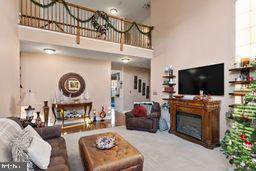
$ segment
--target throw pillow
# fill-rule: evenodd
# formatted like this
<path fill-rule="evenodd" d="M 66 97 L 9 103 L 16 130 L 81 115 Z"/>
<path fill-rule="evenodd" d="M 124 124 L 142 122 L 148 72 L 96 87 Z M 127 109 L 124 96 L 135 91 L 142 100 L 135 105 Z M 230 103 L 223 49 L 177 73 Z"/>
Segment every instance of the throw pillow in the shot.
<path fill-rule="evenodd" d="M 11 142 L 11 145 L 12 149 L 11 149 L 13 161 L 16 162 L 26 162 L 27 164 L 27 170 L 33 170 L 33 164 L 30 159 L 29 155 L 27 153 L 27 149 L 28 149 L 33 138 L 30 134 L 29 130 L 22 130 L 18 135 L 18 136 L 14 138 Z"/>
<path fill-rule="evenodd" d="M 134 116 L 139 117 L 145 117 L 147 115 L 147 111 L 145 107 L 141 106 L 137 106 L 137 104 L 132 111 L 132 114 L 133 112 Z"/>
<path fill-rule="evenodd" d="M 20 131 L 22 131 L 21 127 L 14 121 L 10 119 L 2 118 L 0 118 L 0 154 L 0 161 L 3 162 L 8 162 L 12 161 L 12 155 L 11 150 L 12 148 L 10 144 L 11 144 L 11 140 L 18 135 Z"/>
<path fill-rule="evenodd" d="M 33 139 L 29 148 L 27 149 L 29 157 L 30 157 L 34 164 L 38 166 L 41 169 L 47 169 L 50 162 L 50 159 L 52 147 L 45 141 L 40 137 L 33 137 Z"/>
<path fill-rule="evenodd" d="M 160 132 L 167 130 L 168 130 L 168 126 L 167 122 L 164 118 L 160 118 L 159 123 L 159 131 L 162 131 Z"/>
<path fill-rule="evenodd" d="M 34 137 L 41 138 L 42 139 L 40 135 L 38 133 L 32 126 L 28 125 L 25 129 L 24 127 L 24 131 L 29 131 L 31 136 Z"/>

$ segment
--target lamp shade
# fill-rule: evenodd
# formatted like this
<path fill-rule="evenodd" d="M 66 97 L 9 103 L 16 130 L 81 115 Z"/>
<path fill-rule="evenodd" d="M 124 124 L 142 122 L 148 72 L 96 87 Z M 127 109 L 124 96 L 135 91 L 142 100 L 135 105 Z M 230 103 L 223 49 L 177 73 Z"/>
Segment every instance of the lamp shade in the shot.
<path fill-rule="evenodd" d="M 24 94 L 21 100 L 21 104 L 19 105 L 24 106 L 30 106 L 39 104 L 36 98 L 35 92 L 34 94 L 30 89 L 28 92 L 24 93 Z"/>

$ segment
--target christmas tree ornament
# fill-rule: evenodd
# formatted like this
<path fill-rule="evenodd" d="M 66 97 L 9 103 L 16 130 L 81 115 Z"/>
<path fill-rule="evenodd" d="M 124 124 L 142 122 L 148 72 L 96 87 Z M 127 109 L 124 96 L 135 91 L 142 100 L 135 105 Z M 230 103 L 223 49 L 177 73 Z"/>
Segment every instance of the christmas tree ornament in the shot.
<path fill-rule="evenodd" d="M 245 141 L 243 144 L 245 149 L 250 150 L 252 150 L 252 145 L 249 141 Z"/>
<path fill-rule="evenodd" d="M 243 133 L 240 137 L 242 141 L 246 141 L 247 140 L 247 136 L 244 134 Z"/>

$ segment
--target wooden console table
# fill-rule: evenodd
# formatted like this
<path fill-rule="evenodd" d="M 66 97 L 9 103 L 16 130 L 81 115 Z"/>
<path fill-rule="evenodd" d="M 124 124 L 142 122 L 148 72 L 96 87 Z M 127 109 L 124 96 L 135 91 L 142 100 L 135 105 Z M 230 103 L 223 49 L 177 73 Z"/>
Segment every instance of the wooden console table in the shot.
<path fill-rule="evenodd" d="M 53 103 L 52 106 L 52 111 L 54 115 L 55 119 L 55 123 L 58 118 L 55 111 L 60 111 L 62 122 L 62 127 L 64 127 L 64 121 L 65 119 L 69 119 L 70 118 L 65 118 L 64 114 L 64 110 L 70 108 L 84 108 L 84 114 L 82 116 L 83 119 L 85 119 L 86 115 L 90 118 L 90 114 L 92 107 L 92 102 L 84 102 L 82 103 Z M 88 111 L 88 113 L 85 112 L 87 112 L 87 108 L 89 108 Z"/>
<path fill-rule="evenodd" d="M 172 98 L 174 99 L 169 99 L 170 111 L 170 119 L 171 127 L 169 132 L 174 134 L 180 137 L 198 144 L 202 145 L 207 148 L 212 149 L 216 146 L 220 145 L 219 144 L 219 128 L 220 126 L 219 121 L 220 107 L 221 101 L 204 101 L 200 100 L 184 99 L 178 99 Z M 177 130 L 177 115 L 182 117 L 181 113 L 186 114 L 192 118 L 200 118 L 201 122 L 201 139 L 196 138 L 183 133 Z"/>

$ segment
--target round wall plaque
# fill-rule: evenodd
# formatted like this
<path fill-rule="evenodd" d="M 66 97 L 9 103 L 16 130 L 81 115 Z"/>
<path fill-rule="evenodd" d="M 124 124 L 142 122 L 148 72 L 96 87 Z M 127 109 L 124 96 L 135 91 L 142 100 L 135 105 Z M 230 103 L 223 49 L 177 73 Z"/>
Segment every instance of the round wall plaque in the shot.
<path fill-rule="evenodd" d="M 67 73 L 60 78 L 59 83 L 59 89 L 62 90 L 63 94 L 68 97 L 71 95 L 71 97 L 77 97 L 81 95 L 84 92 L 85 88 L 85 82 L 83 78 L 78 74 L 74 73 Z"/>

